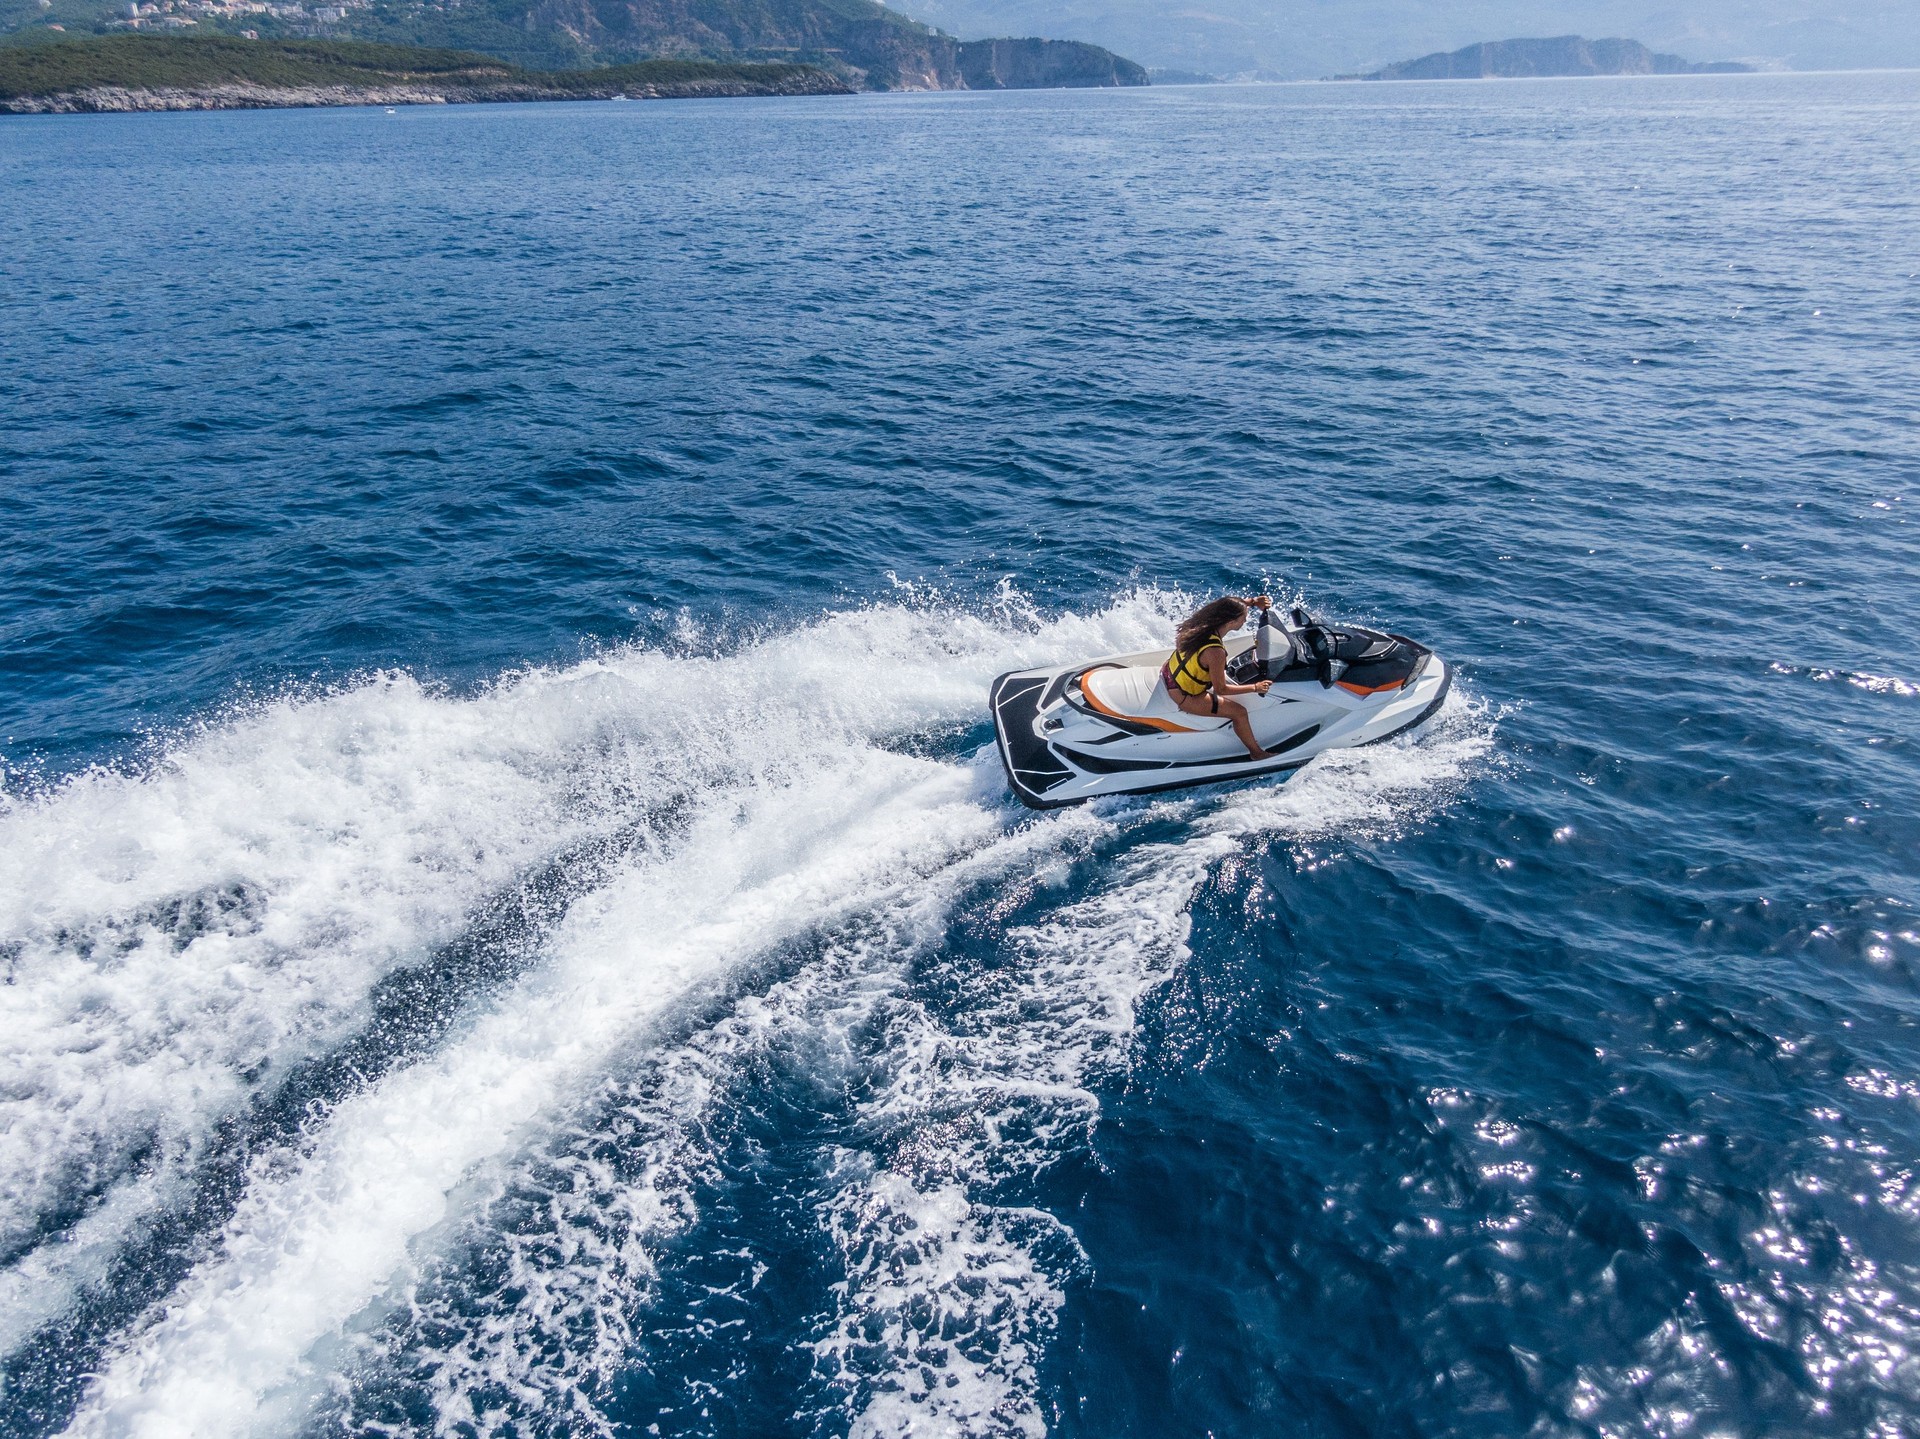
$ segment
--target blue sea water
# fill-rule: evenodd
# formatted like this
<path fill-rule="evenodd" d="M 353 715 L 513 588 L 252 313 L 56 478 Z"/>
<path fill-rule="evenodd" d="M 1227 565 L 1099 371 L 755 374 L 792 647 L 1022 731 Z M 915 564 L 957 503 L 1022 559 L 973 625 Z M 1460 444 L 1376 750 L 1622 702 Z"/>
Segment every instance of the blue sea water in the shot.
<path fill-rule="evenodd" d="M 1912 1435 L 1920 1429 L 1920 551 L 1910 514 L 1920 476 L 1920 74 L 1869 74 L 11 119 L 0 125 L 0 479 L 0 1008 L 0 1435 Z M 1453 700 L 1419 739 L 1319 760 L 1292 781 L 1030 815 L 1009 798 L 987 740 L 986 684 L 1003 669 L 1154 645 L 1196 596 L 1257 587 L 1423 638 L 1460 669 Z"/>

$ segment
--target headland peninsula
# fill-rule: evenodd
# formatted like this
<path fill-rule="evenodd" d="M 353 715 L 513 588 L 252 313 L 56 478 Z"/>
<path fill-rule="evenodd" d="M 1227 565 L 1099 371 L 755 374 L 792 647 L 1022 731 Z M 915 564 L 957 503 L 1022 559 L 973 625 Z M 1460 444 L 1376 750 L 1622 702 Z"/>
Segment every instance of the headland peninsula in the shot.
<path fill-rule="evenodd" d="M 565 98 L 606 88 L 651 94 L 770 93 L 824 84 L 791 68 L 823 71 L 848 90 L 1009 89 L 1145 85 L 1146 69 L 1093 43 L 1032 37 L 962 40 L 872 0 L 565 0 L 333 0 L 0 0 L 0 49 L 97 39 L 216 40 L 274 45 L 292 41 L 361 42 L 483 57 L 493 74 L 458 77 L 471 64 L 348 51 L 328 62 L 382 73 L 351 78 L 355 85 L 391 86 L 390 73 L 487 93 L 458 98 L 502 98 L 505 89 L 532 87 Z M 194 89 L 213 83 L 287 88 L 264 80 L 262 67 L 281 68 L 282 60 L 224 52 L 164 63 L 195 68 Z M 77 74 L 94 62 L 124 72 L 134 52 L 97 48 L 74 52 L 59 68 Z M 613 76 L 605 73 L 641 63 L 675 62 L 704 68 Z M 117 88 L 105 70 L 83 77 L 82 90 Z M 327 88 L 324 79 L 303 75 L 293 89 Z M 199 79 L 222 65 L 246 74 Z M 577 72 L 592 73 L 593 80 L 559 79 Z M 788 66 L 783 72 L 737 67 Z M 44 96 L 44 86 L 17 92 Z"/>
<path fill-rule="evenodd" d="M 701 60 L 656 60 L 583 71 L 530 72 L 477 53 L 356 42 L 247 40 L 240 38 L 119 35 L 0 47 L 0 114 L 73 113 L 533 101 L 851 94 L 845 82 L 819 67 L 793 63 L 736 63 Z"/>

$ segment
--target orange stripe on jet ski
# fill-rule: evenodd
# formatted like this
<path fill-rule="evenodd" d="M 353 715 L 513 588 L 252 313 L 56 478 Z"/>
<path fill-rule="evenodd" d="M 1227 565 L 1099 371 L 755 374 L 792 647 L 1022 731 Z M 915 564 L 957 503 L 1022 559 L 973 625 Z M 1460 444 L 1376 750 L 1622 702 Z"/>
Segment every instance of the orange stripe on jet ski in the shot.
<path fill-rule="evenodd" d="M 1102 703 L 1086 681 L 1083 674 L 1080 685 L 1081 693 L 1091 706 L 1101 713 L 1113 718 L 1150 726 L 1168 732 L 1187 733 L 1198 732 L 1189 727 L 1156 718 L 1121 713 Z"/>
<path fill-rule="evenodd" d="M 1402 680 L 1383 685 L 1371 687 L 1360 686 L 1343 681 L 1336 681 L 1339 687 L 1363 698 L 1379 693 L 1401 688 L 1406 683 Z"/>

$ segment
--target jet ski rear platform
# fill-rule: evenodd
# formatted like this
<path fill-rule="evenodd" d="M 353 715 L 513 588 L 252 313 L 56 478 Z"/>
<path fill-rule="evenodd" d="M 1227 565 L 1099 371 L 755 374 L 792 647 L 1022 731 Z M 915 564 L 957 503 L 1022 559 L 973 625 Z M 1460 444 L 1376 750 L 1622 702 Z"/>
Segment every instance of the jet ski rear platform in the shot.
<path fill-rule="evenodd" d="M 1451 686 L 1452 672 L 1431 650 L 1405 637 L 1361 627 L 1320 624 L 1296 609 L 1294 628 L 1274 611 L 1262 611 L 1255 634 L 1227 639 L 1227 677 L 1236 684 L 1272 680 L 1268 695 L 1238 694 L 1268 759 L 1252 760 L 1225 719 L 1189 715 L 1175 706 L 1159 678 L 1165 649 L 1003 674 L 992 685 L 991 704 L 1000 756 L 1015 794 L 1033 809 L 1054 809 L 1104 795 L 1146 793 L 1292 773 L 1326 750 L 1373 744 L 1417 728 L 1439 710 Z"/>

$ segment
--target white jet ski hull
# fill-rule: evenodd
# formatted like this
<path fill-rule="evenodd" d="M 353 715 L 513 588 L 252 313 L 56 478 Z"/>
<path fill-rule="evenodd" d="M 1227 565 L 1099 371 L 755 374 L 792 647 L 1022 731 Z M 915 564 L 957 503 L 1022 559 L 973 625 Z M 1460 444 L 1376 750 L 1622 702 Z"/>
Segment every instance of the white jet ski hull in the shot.
<path fill-rule="evenodd" d="M 1262 617 L 1260 633 L 1227 640 L 1229 677 L 1236 683 L 1273 679 L 1268 695 L 1237 695 L 1269 759 L 1252 760 L 1225 720 L 1180 712 L 1159 684 L 1165 649 L 1003 674 L 992 684 L 991 700 L 998 750 L 1014 793 L 1033 809 L 1054 809 L 1106 795 L 1149 793 L 1292 773 L 1326 750 L 1373 744 L 1417 728 L 1438 712 L 1451 686 L 1452 672 L 1433 652 L 1406 638 L 1359 627 L 1307 624 L 1300 638 L 1276 618 Z M 1281 637 L 1277 647 L 1269 642 L 1268 625 Z"/>

